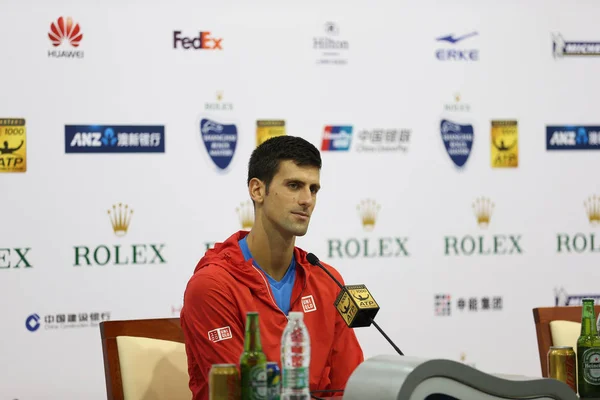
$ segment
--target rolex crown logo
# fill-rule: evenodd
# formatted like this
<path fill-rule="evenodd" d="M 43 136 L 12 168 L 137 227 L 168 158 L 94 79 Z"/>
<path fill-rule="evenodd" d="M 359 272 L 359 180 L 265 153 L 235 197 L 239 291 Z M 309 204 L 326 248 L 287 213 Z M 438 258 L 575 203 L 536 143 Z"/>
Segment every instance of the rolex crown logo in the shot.
<path fill-rule="evenodd" d="M 119 237 L 123 236 L 127 233 L 129 225 L 131 221 L 131 217 L 133 213 L 133 210 L 129 209 L 128 205 L 124 205 L 121 203 L 112 206 L 112 210 L 108 210 L 109 219 L 110 219 L 114 233 Z"/>
<path fill-rule="evenodd" d="M 475 200 L 473 204 L 473 209 L 476 216 L 478 225 L 483 228 L 487 228 L 490 222 L 491 216 L 494 208 L 494 204 L 491 200 L 487 198 L 482 197 Z"/>
<path fill-rule="evenodd" d="M 592 225 L 598 225 L 600 222 L 600 196 L 594 195 L 588 198 L 584 203 L 588 217 L 589 221 Z"/>
<path fill-rule="evenodd" d="M 254 218 L 253 213 L 254 211 L 252 202 L 249 199 L 248 201 L 240 203 L 240 206 L 236 210 L 238 214 L 242 228 L 242 230 L 249 230 L 253 227 Z"/>
<path fill-rule="evenodd" d="M 363 228 L 368 231 L 372 231 L 375 225 L 378 213 L 381 207 L 377 204 L 375 200 L 369 199 L 361 201 L 357 208 L 361 217 Z"/>
<path fill-rule="evenodd" d="M 223 98 L 223 91 L 217 91 L 216 95 L 217 101 L 221 101 Z"/>

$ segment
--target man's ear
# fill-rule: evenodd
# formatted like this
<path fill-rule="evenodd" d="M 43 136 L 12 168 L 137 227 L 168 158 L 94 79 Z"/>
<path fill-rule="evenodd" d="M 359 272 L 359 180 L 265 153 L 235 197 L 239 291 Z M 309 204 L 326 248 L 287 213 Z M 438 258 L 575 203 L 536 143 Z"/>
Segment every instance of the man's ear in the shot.
<path fill-rule="evenodd" d="M 251 199 L 257 204 L 262 204 L 266 195 L 266 187 L 264 183 L 260 180 L 256 178 L 252 178 L 249 183 L 248 188 Z"/>

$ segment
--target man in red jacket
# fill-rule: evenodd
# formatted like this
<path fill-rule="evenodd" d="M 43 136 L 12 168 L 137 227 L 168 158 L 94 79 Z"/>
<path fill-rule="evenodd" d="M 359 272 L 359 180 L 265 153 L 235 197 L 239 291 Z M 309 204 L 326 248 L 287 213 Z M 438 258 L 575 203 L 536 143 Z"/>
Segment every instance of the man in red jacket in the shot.
<path fill-rule="evenodd" d="M 267 359 L 281 364 L 280 349 L 282 333 L 287 324 L 288 311 L 302 311 L 311 339 L 310 390 L 344 390 L 348 377 L 363 360 L 363 353 L 353 330 L 347 327 L 333 305 L 340 289 L 323 270 L 307 262 L 305 251 L 295 246 L 295 238 L 306 234 L 320 186 L 321 157 L 319 151 L 310 143 L 300 137 L 280 136 L 269 139 L 255 149 L 250 158 L 248 174 L 248 190 L 255 207 L 255 220 L 251 232 L 239 231 L 207 251 L 198 263 L 185 291 L 180 320 L 185 337 L 188 362 L 189 384 L 194 400 L 208 400 L 208 376 L 212 364 L 229 363 L 238 364 L 243 350 L 246 313 L 253 310 L 259 313 L 261 340 Z M 324 265 L 343 284 L 342 276 L 332 266 Z"/>

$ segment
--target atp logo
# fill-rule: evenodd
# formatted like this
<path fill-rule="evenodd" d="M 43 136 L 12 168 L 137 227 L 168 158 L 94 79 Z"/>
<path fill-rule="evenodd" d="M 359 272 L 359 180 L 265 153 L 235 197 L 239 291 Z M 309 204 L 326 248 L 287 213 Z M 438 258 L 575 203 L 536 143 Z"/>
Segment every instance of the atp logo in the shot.
<path fill-rule="evenodd" d="M 478 35 L 478 32 L 474 31 L 469 33 L 458 36 L 452 33 L 452 34 L 447 35 L 436 38 L 436 42 L 444 42 L 451 46 L 450 48 L 446 47 L 437 49 L 435 53 L 436 57 L 439 61 L 479 61 L 479 50 L 476 48 L 456 48 L 458 43 L 470 38 Z"/>
<path fill-rule="evenodd" d="M 33 332 L 37 331 L 41 325 L 40 320 L 40 316 L 37 314 L 33 314 L 29 316 L 28 316 L 25 322 L 25 327 L 26 327 L 28 331 Z"/>

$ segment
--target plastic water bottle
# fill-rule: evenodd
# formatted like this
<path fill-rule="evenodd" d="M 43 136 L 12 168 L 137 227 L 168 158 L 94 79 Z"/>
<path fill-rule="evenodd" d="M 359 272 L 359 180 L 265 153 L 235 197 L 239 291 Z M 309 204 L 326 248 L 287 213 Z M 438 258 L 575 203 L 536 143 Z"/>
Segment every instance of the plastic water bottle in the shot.
<path fill-rule="evenodd" d="M 282 382 L 281 380 L 281 400 L 310 400 L 309 377 L 310 353 L 311 355 L 309 334 L 303 320 L 304 312 L 289 312 L 288 317 L 288 323 L 282 335 L 281 348 Z"/>

